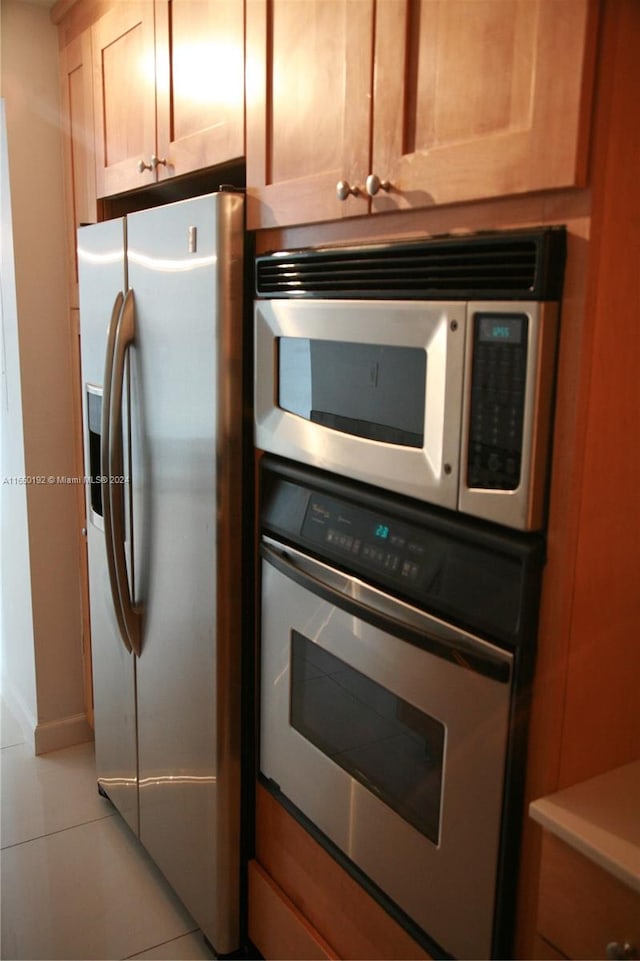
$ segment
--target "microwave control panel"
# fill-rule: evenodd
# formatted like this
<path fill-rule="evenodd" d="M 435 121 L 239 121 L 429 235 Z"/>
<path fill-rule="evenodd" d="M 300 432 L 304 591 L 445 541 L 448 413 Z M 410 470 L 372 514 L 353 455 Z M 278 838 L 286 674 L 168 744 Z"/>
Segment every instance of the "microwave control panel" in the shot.
<path fill-rule="evenodd" d="M 474 330 L 469 428 L 468 471 L 467 482 L 469 487 L 499 490 L 515 490 L 520 483 L 523 442 L 523 420 L 526 388 L 528 317 L 524 314 L 488 313 L 475 313 L 474 318 Z"/>

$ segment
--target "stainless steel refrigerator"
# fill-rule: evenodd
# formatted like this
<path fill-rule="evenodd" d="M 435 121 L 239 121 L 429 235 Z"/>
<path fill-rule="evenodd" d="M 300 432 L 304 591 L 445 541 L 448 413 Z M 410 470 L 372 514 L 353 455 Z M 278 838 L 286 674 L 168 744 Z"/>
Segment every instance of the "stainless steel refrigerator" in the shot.
<path fill-rule="evenodd" d="M 99 785 L 140 839 L 218 953 L 232 952 L 239 946 L 240 747 L 243 199 L 239 194 L 220 192 L 81 228 L 78 234 L 81 340 L 87 505 L 87 521 L 97 774 Z"/>

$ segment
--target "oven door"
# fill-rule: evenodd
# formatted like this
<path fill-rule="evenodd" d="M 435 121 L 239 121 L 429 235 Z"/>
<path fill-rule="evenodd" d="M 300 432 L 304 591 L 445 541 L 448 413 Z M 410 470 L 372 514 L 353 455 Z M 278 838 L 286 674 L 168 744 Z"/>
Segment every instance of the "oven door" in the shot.
<path fill-rule="evenodd" d="M 454 510 L 457 506 L 466 318 L 466 304 L 377 301 L 270 300 L 255 303 L 255 438 L 257 448 Z"/>
<path fill-rule="evenodd" d="M 488 958 L 491 953 L 493 921 L 512 678 L 512 655 L 266 536 L 262 541 L 262 619 L 260 764 L 262 773 L 326 836 L 445 951 L 459 957 Z"/>

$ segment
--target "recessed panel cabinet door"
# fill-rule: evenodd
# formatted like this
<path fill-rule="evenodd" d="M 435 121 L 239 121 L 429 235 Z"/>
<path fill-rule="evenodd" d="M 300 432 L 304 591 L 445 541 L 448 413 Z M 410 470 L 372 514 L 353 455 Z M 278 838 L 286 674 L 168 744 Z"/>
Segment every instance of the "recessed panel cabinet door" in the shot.
<path fill-rule="evenodd" d="M 157 166 L 159 180 L 244 156 L 244 3 L 239 0 L 163 0 L 156 3 L 158 154 L 161 163 Z"/>
<path fill-rule="evenodd" d="M 94 223 L 97 218 L 94 158 L 94 138 L 92 86 L 91 35 L 88 30 L 73 39 L 60 52 L 61 90 L 61 109 L 64 126 L 64 168 L 67 205 L 71 222 L 67 231 L 69 277 L 69 292 L 72 307 L 78 307 L 78 271 L 76 245 L 76 229 L 83 224 Z"/>
<path fill-rule="evenodd" d="M 246 71 L 248 228 L 330 220 L 369 212 L 368 198 L 363 189 L 368 170 L 373 13 L 373 0 L 255 0 L 247 0 L 247 62 Z M 340 180 L 359 187 L 361 192 L 338 199 L 336 187 Z"/>
<path fill-rule="evenodd" d="M 92 28 L 94 84 L 94 106 L 96 130 L 96 173 L 97 195 L 102 197 L 154 183 L 157 177 L 150 157 L 156 153 L 155 59 L 154 32 L 154 4 L 148 0 L 130 0 L 116 3 Z M 140 162 L 147 166 L 139 170 Z"/>
<path fill-rule="evenodd" d="M 595 36 L 594 4 L 585 0 L 378 0 L 376 22 L 372 170 L 388 190 L 380 189 L 372 203 L 373 212 L 399 208 L 418 207 L 585 184 L 586 176 L 587 130 L 591 75 L 591 50 Z"/>

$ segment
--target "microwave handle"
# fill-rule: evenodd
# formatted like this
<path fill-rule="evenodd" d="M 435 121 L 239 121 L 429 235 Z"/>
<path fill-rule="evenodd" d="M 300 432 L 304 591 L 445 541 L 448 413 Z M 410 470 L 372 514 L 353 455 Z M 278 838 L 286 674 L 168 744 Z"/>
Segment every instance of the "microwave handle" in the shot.
<path fill-rule="evenodd" d="M 510 683 L 513 656 L 490 643 L 449 625 L 435 617 L 391 596 L 351 575 L 336 569 L 270 537 L 262 536 L 260 551 L 263 560 L 309 591 L 350 614 L 384 631 L 409 642 L 437 656 L 502 683 Z"/>

